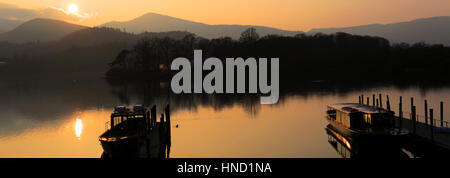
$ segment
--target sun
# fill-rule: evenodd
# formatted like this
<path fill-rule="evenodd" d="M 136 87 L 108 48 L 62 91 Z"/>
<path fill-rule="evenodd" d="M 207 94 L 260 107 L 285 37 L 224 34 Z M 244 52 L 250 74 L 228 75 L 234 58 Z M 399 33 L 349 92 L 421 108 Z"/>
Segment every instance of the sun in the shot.
<path fill-rule="evenodd" d="M 78 12 L 78 6 L 75 4 L 70 4 L 68 7 L 68 12 L 72 14 L 74 14 Z"/>

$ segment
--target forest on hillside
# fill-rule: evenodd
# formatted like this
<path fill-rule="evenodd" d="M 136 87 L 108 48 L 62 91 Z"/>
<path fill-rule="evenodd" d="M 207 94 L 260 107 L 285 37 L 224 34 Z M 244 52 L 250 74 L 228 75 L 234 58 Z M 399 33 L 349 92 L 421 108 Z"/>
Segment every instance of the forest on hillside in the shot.
<path fill-rule="evenodd" d="M 228 57 L 244 57 L 264 58 L 278 57 L 280 61 L 280 84 L 294 83 L 300 81 L 328 80 L 339 81 L 418 81 L 422 80 L 433 81 L 447 81 L 450 64 L 450 48 L 439 44 L 431 45 L 423 43 L 409 44 L 404 43 L 392 44 L 386 39 L 378 37 L 353 35 L 345 33 L 326 34 L 318 33 L 313 35 L 299 34 L 292 37 L 269 35 L 260 37 L 254 28 L 249 28 L 241 34 L 241 38 L 237 41 L 229 37 L 224 37 L 210 40 L 190 34 L 181 39 L 161 38 L 142 38 L 131 48 L 124 49 L 118 53 L 115 60 L 110 63 L 111 67 L 107 73 L 107 77 L 120 78 L 147 78 L 171 73 L 164 73 L 174 58 L 185 57 L 193 60 L 193 49 L 203 49 L 203 59 L 210 57 L 216 57 L 223 60 Z"/>
<path fill-rule="evenodd" d="M 263 57 L 267 58 L 276 57 L 280 59 L 280 83 L 295 83 L 299 81 L 315 81 L 319 80 L 338 81 L 448 81 L 450 62 L 450 47 L 438 44 L 430 44 L 420 43 L 412 44 L 400 43 L 394 44 L 383 38 L 379 37 L 353 35 L 345 33 L 326 34 L 318 33 L 310 35 L 301 33 L 291 37 L 275 35 L 259 36 L 255 29 L 250 28 L 243 32 L 240 39 L 236 40 L 229 37 L 224 37 L 213 39 L 207 39 L 185 31 L 135 34 L 112 28 L 101 27 L 83 29 L 70 34 L 57 41 L 47 42 L 36 42 L 24 44 L 16 44 L 0 41 L 0 75 L 4 78 L 19 76 L 29 77 L 38 75 L 59 76 L 67 74 L 80 73 L 88 77 L 102 77 L 126 79 L 135 78 L 170 78 L 171 72 L 166 72 L 173 59 L 180 57 L 193 58 L 193 49 L 203 49 L 203 59 L 210 57 L 216 57 L 223 60 L 228 57 L 258 58 Z"/>

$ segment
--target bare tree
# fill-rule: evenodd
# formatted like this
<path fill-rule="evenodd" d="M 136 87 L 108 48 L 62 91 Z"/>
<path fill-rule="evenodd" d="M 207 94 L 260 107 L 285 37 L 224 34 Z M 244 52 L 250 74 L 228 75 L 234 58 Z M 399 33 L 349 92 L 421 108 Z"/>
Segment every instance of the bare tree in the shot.
<path fill-rule="evenodd" d="M 258 33 L 257 33 L 255 28 L 251 27 L 252 28 L 249 28 L 243 32 L 242 31 L 241 36 L 239 40 L 242 42 L 250 42 L 255 41 L 259 39 L 259 37 Z"/>

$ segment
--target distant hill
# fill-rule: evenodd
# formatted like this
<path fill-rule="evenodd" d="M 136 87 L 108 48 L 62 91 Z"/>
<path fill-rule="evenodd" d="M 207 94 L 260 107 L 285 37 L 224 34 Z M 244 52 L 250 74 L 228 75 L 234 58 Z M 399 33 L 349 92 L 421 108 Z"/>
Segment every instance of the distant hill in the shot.
<path fill-rule="evenodd" d="M 137 33 L 148 32 L 182 31 L 187 31 L 195 34 L 202 37 L 209 38 L 215 38 L 227 36 L 237 39 L 239 38 L 241 33 L 247 28 L 254 27 L 261 37 L 270 34 L 275 34 L 279 35 L 292 36 L 302 32 L 281 30 L 279 29 L 261 26 L 241 25 L 210 25 L 167 16 L 154 13 L 148 13 L 131 21 L 121 22 L 113 21 L 99 26 L 110 27 L 124 29 L 129 32 Z"/>
<path fill-rule="evenodd" d="M 439 17 L 435 17 L 419 19 L 407 22 L 396 23 L 390 24 L 377 24 L 357 26 L 341 28 L 325 28 L 313 29 L 307 33 L 315 33 L 320 32 L 328 34 L 338 32 L 343 32 L 358 35 L 363 35 L 378 36 L 383 37 L 393 42 L 399 42 L 414 43 L 423 41 L 427 43 L 434 44 L 439 44 L 450 45 L 450 16 L 443 16 Z"/>
<path fill-rule="evenodd" d="M 22 24 L 10 31 L 5 33 L 0 34 L 0 41 L 5 41 L 15 43 L 23 43 L 40 41 L 41 42 L 52 41 L 60 39 L 60 38 L 73 32 L 88 27 L 68 23 L 61 21 L 49 19 L 35 19 L 26 22 Z"/>
<path fill-rule="evenodd" d="M 108 27 L 95 27 L 91 28 L 87 28 L 76 31 L 69 34 L 63 37 L 58 41 L 54 42 L 61 46 L 75 46 L 79 47 L 100 45 L 117 42 L 124 42 L 130 44 L 134 44 L 139 40 L 145 37 L 157 37 L 161 38 L 168 37 L 174 39 L 181 39 L 192 33 L 181 31 L 155 32 L 150 32 L 138 34 L 134 34 L 127 32 L 122 31 L 119 29 Z"/>
<path fill-rule="evenodd" d="M 19 20 L 11 20 L 0 18 L 0 33 L 3 33 L 11 30 L 15 28 L 19 25 L 23 23 L 23 21 Z"/>

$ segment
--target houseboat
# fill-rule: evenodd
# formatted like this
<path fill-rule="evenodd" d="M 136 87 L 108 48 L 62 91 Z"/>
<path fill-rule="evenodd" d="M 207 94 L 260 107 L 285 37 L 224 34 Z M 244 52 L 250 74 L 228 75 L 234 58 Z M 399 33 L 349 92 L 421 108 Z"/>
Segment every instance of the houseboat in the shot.
<path fill-rule="evenodd" d="M 355 138 L 356 137 L 384 137 L 388 136 L 392 138 L 393 137 L 402 136 L 408 134 L 407 131 L 395 128 L 395 120 L 394 112 L 378 107 L 361 104 L 353 103 L 342 103 L 336 104 L 328 105 L 326 113 L 327 113 L 327 119 L 332 127 L 343 135 L 347 137 Z"/>

